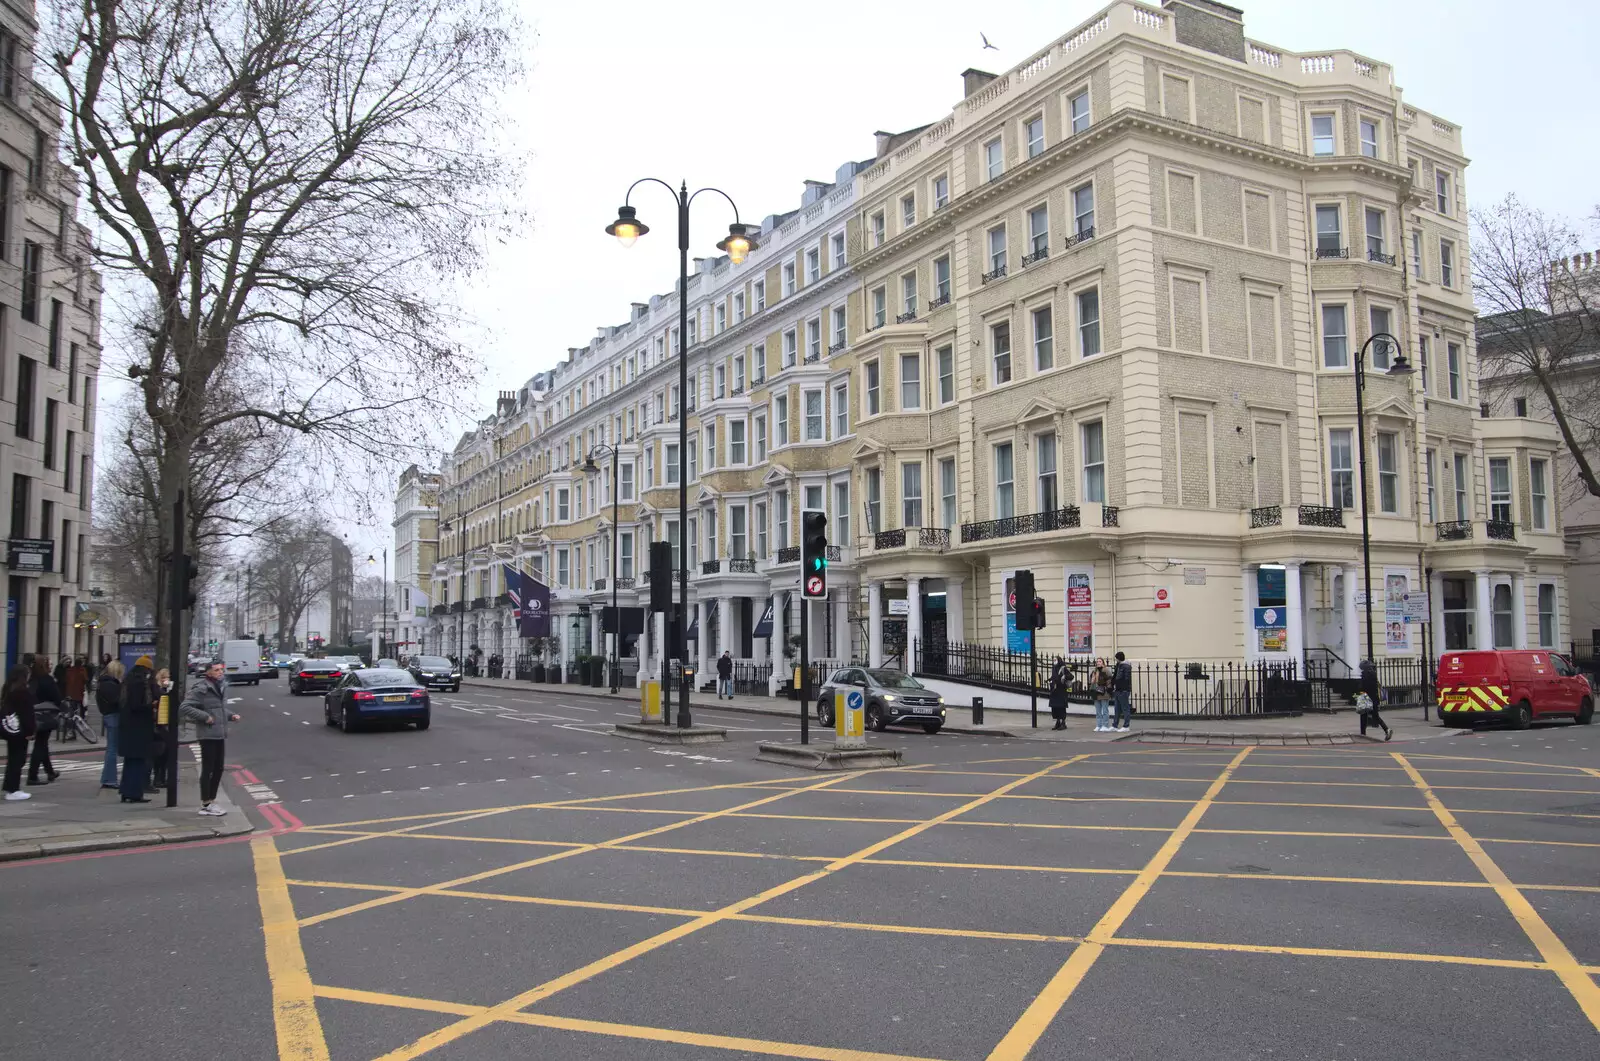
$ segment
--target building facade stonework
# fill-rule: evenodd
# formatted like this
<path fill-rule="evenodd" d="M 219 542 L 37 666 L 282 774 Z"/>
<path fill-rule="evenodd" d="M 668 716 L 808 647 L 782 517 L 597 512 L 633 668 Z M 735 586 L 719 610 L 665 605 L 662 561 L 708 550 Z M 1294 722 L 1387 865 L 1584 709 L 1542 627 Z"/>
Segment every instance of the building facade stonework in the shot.
<path fill-rule="evenodd" d="M 1461 129 L 1406 103 L 1387 64 L 1344 50 L 1297 54 L 1246 39 L 1238 10 L 1200 0 L 1112 4 L 1005 74 L 965 71 L 963 101 L 934 123 L 878 135 L 874 158 L 841 166 L 832 183 L 808 182 L 799 208 L 764 220 L 749 260 L 699 259 L 688 286 L 690 335 L 677 336 L 677 293 L 654 296 L 499 404 L 443 461 L 435 637 L 512 657 L 519 647 L 500 596 L 499 562 L 516 564 L 551 584 L 559 658 L 603 650 L 598 609 L 610 601 L 612 535 L 623 606 L 643 604 L 648 541 L 687 547 L 698 671 L 725 649 L 783 679 L 797 620 L 799 511 L 823 508 L 836 549 L 827 604 L 809 608 L 812 657 L 938 669 L 952 643 L 1016 644 L 1007 580 L 1029 568 L 1050 620 L 1038 643 L 1045 654 L 1316 661 L 1341 674 L 1365 654 L 1353 361 L 1376 332 L 1399 340 L 1370 346 L 1366 396 L 1376 655 L 1418 659 L 1425 627 L 1439 646 L 1560 644 L 1567 612 L 1563 549 L 1556 520 L 1536 520 L 1527 464 L 1558 448 L 1548 424 L 1479 415 Z M 643 669 L 659 672 L 663 639 L 657 623 L 636 646 Z M 678 527 L 679 462 L 691 485 L 688 527 Z M 686 337 L 691 388 L 680 402 L 676 358 Z M 618 451 L 620 486 L 613 505 L 610 456 L 586 459 L 602 445 Z M 1421 371 L 1403 378 L 1385 372 L 1402 351 Z M 771 637 L 753 636 L 768 601 L 775 602 Z M 679 455 L 677 415 L 689 416 L 689 451 Z"/>

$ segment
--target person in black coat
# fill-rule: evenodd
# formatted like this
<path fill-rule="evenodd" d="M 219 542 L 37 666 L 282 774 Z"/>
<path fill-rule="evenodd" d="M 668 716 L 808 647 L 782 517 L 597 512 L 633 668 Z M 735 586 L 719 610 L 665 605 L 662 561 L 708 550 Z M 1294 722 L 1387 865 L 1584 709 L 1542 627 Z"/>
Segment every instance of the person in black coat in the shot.
<path fill-rule="evenodd" d="M 9 801 L 27 800 L 31 794 L 21 789 L 23 765 L 28 753 L 29 742 L 34 736 L 36 727 L 33 698 L 30 687 L 30 668 L 19 664 L 12 667 L 8 673 L 3 695 L 0 699 L 0 721 L 5 723 L 0 729 L 5 738 L 7 755 L 3 786 L 4 798 Z"/>
<path fill-rule="evenodd" d="M 51 672 L 46 658 L 40 657 L 34 661 L 31 684 L 36 723 L 36 730 L 28 767 L 28 782 L 31 787 L 52 783 L 59 775 L 50 759 L 49 746 L 50 737 L 56 728 L 62 702 L 62 693 L 58 682 Z M 44 780 L 39 777 L 43 772 Z"/>
<path fill-rule="evenodd" d="M 1382 686 L 1378 676 L 1375 664 L 1371 659 L 1361 661 L 1360 668 L 1359 691 L 1369 698 L 1370 706 L 1359 712 L 1359 723 L 1360 733 L 1364 735 L 1370 725 L 1378 726 L 1384 731 L 1386 741 L 1392 739 L 1392 730 L 1381 716 L 1380 707 L 1383 696 Z"/>
<path fill-rule="evenodd" d="M 150 656 L 140 656 L 123 683 L 119 728 L 119 744 L 124 759 L 120 789 L 122 802 L 149 802 L 145 789 L 156 744 L 156 700 L 153 687 L 152 662 Z"/>
<path fill-rule="evenodd" d="M 1057 657 L 1052 669 L 1049 681 L 1049 706 L 1054 723 L 1053 730 L 1065 730 L 1066 720 L 1071 674 L 1070 669 L 1063 658 Z"/>
<path fill-rule="evenodd" d="M 101 777 L 101 789 L 118 789 L 118 765 L 122 688 L 123 664 L 118 660 L 104 666 L 95 687 L 96 702 L 102 716 L 102 728 L 105 746 Z"/>

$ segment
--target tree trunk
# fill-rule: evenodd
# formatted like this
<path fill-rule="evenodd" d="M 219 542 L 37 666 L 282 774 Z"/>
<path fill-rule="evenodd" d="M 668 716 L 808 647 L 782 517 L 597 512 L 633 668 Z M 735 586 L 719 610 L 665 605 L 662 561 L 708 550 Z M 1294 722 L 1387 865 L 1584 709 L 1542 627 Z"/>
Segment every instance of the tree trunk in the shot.
<path fill-rule="evenodd" d="M 175 539 L 174 504 L 188 484 L 188 469 L 192 444 L 187 438 L 175 437 L 171 431 L 165 431 L 165 442 L 158 463 L 160 505 L 156 514 L 159 528 L 160 555 L 163 560 L 162 576 L 157 587 L 157 646 L 158 660 L 169 657 L 175 648 L 180 651 L 187 647 L 170 645 L 168 602 L 172 573 L 182 562 L 182 555 L 175 555 L 173 545 Z"/>

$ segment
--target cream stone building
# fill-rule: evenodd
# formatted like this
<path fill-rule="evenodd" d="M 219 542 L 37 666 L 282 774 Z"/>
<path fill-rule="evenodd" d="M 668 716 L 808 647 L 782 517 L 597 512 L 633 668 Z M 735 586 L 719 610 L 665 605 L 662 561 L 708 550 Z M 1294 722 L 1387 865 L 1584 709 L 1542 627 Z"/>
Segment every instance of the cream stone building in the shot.
<path fill-rule="evenodd" d="M 1481 417 L 1467 261 L 1465 158 L 1459 126 L 1407 104 L 1389 65 L 1343 50 L 1296 54 L 1247 39 L 1239 10 L 1202 0 L 1112 4 L 1005 74 L 965 71 L 963 100 L 931 125 L 878 137 L 874 158 L 841 166 L 832 183 L 809 182 L 798 210 L 764 220 L 749 260 L 701 259 L 689 284 L 689 527 L 677 527 L 677 293 L 653 297 L 512 395 L 443 461 L 438 637 L 499 636 L 494 649 L 514 656 L 491 559 L 521 564 L 554 585 L 562 656 L 602 649 L 595 616 L 610 597 L 610 535 L 617 534 L 623 606 L 645 601 L 641 562 L 654 538 L 687 543 L 699 667 L 725 649 L 778 677 L 796 621 L 799 511 L 825 509 L 836 548 L 827 606 L 810 608 L 812 656 L 904 665 L 942 671 L 966 644 L 1015 645 L 1007 579 L 1029 568 L 1048 607 L 1040 652 L 1164 659 L 1295 660 L 1339 676 L 1365 654 L 1353 362 L 1374 333 L 1394 334 L 1400 346 L 1370 345 L 1366 397 L 1376 655 L 1418 660 L 1427 629 L 1438 646 L 1560 644 L 1568 606 L 1556 499 L 1533 489 L 1529 469 L 1558 450 L 1554 429 L 1525 419 Z M 609 455 L 583 469 L 596 446 L 617 447 L 621 464 L 614 516 Z M 659 668 L 659 627 L 636 648 L 647 671 Z M 1403 353 L 1421 371 L 1393 377 L 1385 371 Z M 755 636 L 768 600 L 776 603 L 770 638 Z"/>
<path fill-rule="evenodd" d="M 440 480 L 438 473 L 422 472 L 412 464 L 401 474 L 394 500 L 393 584 L 391 634 L 397 651 L 409 655 L 429 650 L 426 637 L 430 622 L 434 568 L 438 558 L 438 495 Z"/>

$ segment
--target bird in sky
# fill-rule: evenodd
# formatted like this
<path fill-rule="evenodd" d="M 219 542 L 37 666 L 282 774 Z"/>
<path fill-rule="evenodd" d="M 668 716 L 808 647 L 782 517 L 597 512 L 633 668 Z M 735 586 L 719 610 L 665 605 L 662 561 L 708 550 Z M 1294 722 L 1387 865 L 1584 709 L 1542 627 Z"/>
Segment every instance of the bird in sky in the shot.
<path fill-rule="evenodd" d="M 999 50 L 996 46 L 991 43 L 985 34 L 980 31 L 980 38 L 982 39 L 983 49 L 995 50 Z"/>

